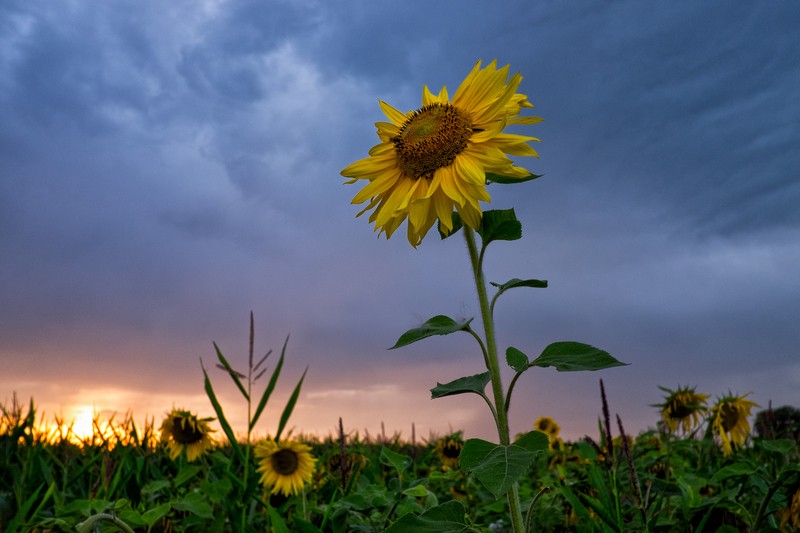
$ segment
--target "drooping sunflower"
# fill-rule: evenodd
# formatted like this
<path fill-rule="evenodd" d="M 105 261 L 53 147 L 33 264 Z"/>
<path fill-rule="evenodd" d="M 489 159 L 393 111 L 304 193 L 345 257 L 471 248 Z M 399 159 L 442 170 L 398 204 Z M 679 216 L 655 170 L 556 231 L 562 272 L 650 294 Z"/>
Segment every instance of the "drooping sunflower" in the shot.
<path fill-rule="evenodd" d="M 269 490 L 282 493 L 286 497 L 302 492 L 305 483 L 311 482 L 313 476 L 316 460 L 311 453 L 311 447 L 297 441 L 276 441 L 272 439 L 265 439 L 256 446 L 254 451 L 255 457 L 260 461 L 257 471 L 261 473 L 260 481 Z"/>
<path fill-rule="evenodd" d="M 756 403 L 745 399 L 750 393 L 740 396 L 735 396 L 730 394 L 718 399 L 715 405 L 711 410 L 713 418 L 712 424 L 713 432 L 720 438 L 724 456 L 731 455 L 733 448 L 743 446 L 750 432 L 750 424 L 748 420 L 752 407 L 759 407 Z"/>
<path fill-rule="evenodd" d="M 452 470 L 459 468 L 459 459 L 464 443 L 461 432 L 457 432 L 450 435 L 445 436 L 437 440 L 434 450 L 441 463 L 443 471 Z"/>
<path fill-rule="evenodd" d="M 537 419 L 534 423 L 534 429 L 546 434 L 548 436 L 549 444 L 549 449 L 553 450 L 557 448 L 560 429 L 559 425 L 550 417 L 543 416 Z"/>
<path fill-rule="evenodd" d="M 522 107 L 532 107 L 526 95 L 515 92 L 523 77 L 518 73 L 509 78 L 509 65 L 498 69 L 495 61 L 482 68 L 479 60 L 451 99 L 445 86 L 435 95 L 424 85 L 422 95 L 422 105 L 419 109 L 405 113 L 380 100 L 380 106 L 390 122 L 376 122 L 377 134 L 381 142 L 369 150 L 370 157 L 354 162 L 340 172 L 349 179 L 348 184 L 361 180 L 370 182 L 351 200 L 355 204 L 370 202 L 357 216 L 374 209 L 368 220 L 375 224 L 375 230 L 389 237 L 408 218 L 408 241 L 415 247 L 419 245 L 436 220 L 440 220 L 443 233 L 448 234 L 453 230 L 452 213 L 455 208 L 464 223 L 476 230 L 483 216 L 479 202 L 489 202 L 491 198 L 486 189 L 488 173 L 514 179 L 531 178 L 529 171 L 515 165 L 508 155 L 538 157 L 537 153 L 528 143 L 539 138 L 503 132 L 507 125 L 533 125 L 543 120 L 538 117 L 519 117 Z"/>
<path fill-rule="evenodd" d="M 199 418 L 194 414 L 188 411 L 179 409 L 174 409 L 167 414 L 160 427 L 161 442 L 166 443 L 169 449 L 171 459 L 176 459 L 185 448 L 187 460 L 191 462 L 200 457 L 213 447 L 214 443 L 210 436 L 213 431 L 208 424 L 214 418 Z"/>
<path fill-rule="evenodd" d="M 696 388 L 680 387 L 674 390 L 659 386 L 661 390 L 667 393 L 663 403 L 651 405 L 660 409 L 662 419 L 664 423 L 671 432 L 675 432 L 680 428 L 683 433 L 688 433 L 697 426 L 708 411 L 706 404 L 710 396 L 694 392 Z"/>

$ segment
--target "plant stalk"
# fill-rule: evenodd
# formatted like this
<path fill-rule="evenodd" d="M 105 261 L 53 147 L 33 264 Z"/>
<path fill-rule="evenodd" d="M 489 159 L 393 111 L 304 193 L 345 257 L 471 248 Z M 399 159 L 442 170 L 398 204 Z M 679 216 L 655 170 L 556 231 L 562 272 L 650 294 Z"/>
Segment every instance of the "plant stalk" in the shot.
<path fill-rule="evenodd" d="M 499 365 L 493 318 L 486 290 L 486 286 L 482 266 L 482 253 L 479 254 L 476 243 L 474 231 L 468 226 L 464 224 L 463 229 L 468 250 L 476 287 L 484 328 L 486 351 L 486 364 L 490 375 L 496 414 L 495 420 L 501 445 L 506 446 L 510 445 L 510 436 L 507 413 L 502 382 Z M 509 490 L 507 495 L 514 532 L 524 533 L 524 524 L 517 484 L 515 483 Z"/>

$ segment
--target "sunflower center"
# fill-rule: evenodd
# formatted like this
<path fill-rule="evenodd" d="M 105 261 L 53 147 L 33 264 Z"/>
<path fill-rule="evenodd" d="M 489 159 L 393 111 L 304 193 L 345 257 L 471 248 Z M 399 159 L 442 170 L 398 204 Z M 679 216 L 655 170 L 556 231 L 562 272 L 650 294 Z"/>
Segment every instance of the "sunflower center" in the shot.
<path fill-rule="evenodd" d="M 398 135 L 391 139 L 394 144 L 400 168 L 404 174 L 415 179 L 423 178 L 432 179 L 435 170 L 451 165 L 458 154 L 464 150 L 473 131 L 471 120 L 465 112 L 448 103 L 434 103 L 416 110 L 401 127 Z"/>
<path fill-rule="evenodd" d="M 692 406 L 687 403 L 685 399 L 679 398 L 674 401 L 670 406 L 670 418 L 674 419 L 681 420 L 693 414 L 695 410 Z"/>
<path fill-rule="evenodd" d="M 172 437 L 177 443 L 186 445 L 195 443 L 201 440 L 204 436 L 203 432 L 198 429 L 196 423 L 189 419 L 181 417 L 173 417 L 173 425 L 171 433 Z"/>
<path fill-rule="evenodd" d="M 271 455 L 271 463 L 274 471 L 280 475 L 287 476 L 295 473 L 299 466 L 297 453 L 289 449 L 282 449 Z"/>
<path fill-rule="evenodd" d="M 721 424 L 724 431 L 729 433 L 734 428 L 735 428 L 739 420 L 739 411 L 733 406 L 725 402 L 720 408 L 719 415 L 721 418 Z"/>
<path fill-rule="evenodd" d="M 455 442 L 448 442 L 443 448 L 442 453 L 444 457 L 455 459 L 458 458 L 463 447 L 461 443 Z"/>

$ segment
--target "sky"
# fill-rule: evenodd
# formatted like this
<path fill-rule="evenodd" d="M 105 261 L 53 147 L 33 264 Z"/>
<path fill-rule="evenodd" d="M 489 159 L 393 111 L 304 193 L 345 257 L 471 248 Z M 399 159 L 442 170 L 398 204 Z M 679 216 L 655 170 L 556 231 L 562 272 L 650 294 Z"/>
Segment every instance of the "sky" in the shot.
<path fill-rule="evenodd" d="M 274 433 L 283 405 L 307 367 L 308 371 L 290 424 L 296 433 L 332 434 L 340 417 L 347 432 L 385 433 L 425 439 L 461 429 L 467 437 L 494 438 L 491 416 L 479 396 L 466 395 L 430 400 L 430 387 L 484 370 L 482 357 L 470 336 L 456 333 L 388 351 L 403 332 L 438 314 L 481 321 L 463 238 L 440 239 L 433 231 L 416 250 L 407 243 L 403 228 L 389 240 L 379 237 L 351 200 L 361 185 L 346 185 L 339 171 L 378 143 L 373 123 L 384 119 L 378 99 L 405 111 L 420 108 L 423 85 L 453 93 L 477 60 L 496 60 L 524 76 L 521 87 L 545 122 L 527 128 L 541 157 L 518 162 L 541 178 L 523 185 L 488 187 L 493 200 L 483 208 L 514 209 L 523 225 L 522 240 L 492 244 L 487 253 L 486 278 L 500 283 L 514 277 L 548 279 L 548 289 L 510 291 L 495 308 L 500 350 L 512 345 L 535 358 L 550 342 L 574 340 L 602 348 L 629 365 L 585 374 L 533 368 L 516 384 L 510 415 L 512 433 L 527 431 L 539 416 L 553 416 L 567 439 L 597 434 L 602 378 L 612 415 L 618 412 L 629 434 L 655 426 L 663 393 L 658 387 L 692 386 L 713 397 L 746 393 L 762 407 L 800 404 L 800 149 L 799 2 L 478 1 L 394 2 L 351 0 L 63 1 L 3 0 L 0 11 L 0 402 L 33 400 L 46 417 L 133 412 L 135 417 L 161 419 L 173 406 L 215 416 L 202 384 L 204 365 L 228 417 L 241 432 L 248 408 L 226 374 L 215 367 L 214 341 L 236 369 L 247 371 L 249 312 L 255 315 L 255 356 L 274 350 L 265 364 L 271 373 L 287 335 L 286 365 L 256 432 Z"/>

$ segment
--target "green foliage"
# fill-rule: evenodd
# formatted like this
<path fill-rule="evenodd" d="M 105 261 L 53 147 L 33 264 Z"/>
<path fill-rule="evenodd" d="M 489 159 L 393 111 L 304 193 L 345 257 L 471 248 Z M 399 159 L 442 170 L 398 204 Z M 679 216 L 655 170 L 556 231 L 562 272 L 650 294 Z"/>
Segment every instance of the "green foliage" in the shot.
<path fill-rule="evenodd" d="M 464 331 L 468 330 L 471 319 L 457 321 L 444 315 L 438 315 L 433 317 L 420 326 L 412 329 L 402 334 L 396 343 L 389 349 L 394 349 L 405 346 L 426 338 L 436 335 L 445 335 L 460 331 Z"/>
<path fill-rule="evenodd" d="M 586 344 L 575 342 L 557 342 L 547 346 L 540 356 L 529 364 L 532 366 L 544 367 L 553 366 L 560 372 L 583 371 L 594 371 L 619 366 L 627 366 L 604 351 Z"/>
<path fill-rule="evenodd" d="M 515 178 L 503 176 L 493 173 L 487 171 L 486 176 L 486 181 L 490 183 L 507 184 L 515 184 L 527 182 L 537 178 L 542 177 L 542 175 L 530 174 L 528 176 L 520 178 Z"/>
<path fill-rule="evenodd" d="M 241 477 L 234 447 L 228 441 L 195 463 L 172 461 L 149 429 L 135 431 L 126 418 L 117 423 L 117 438 L 96 439 L 84 446 L 38 430 L 33 405 L 2 410 L 6 415 L 0 425 L 0 530 L 5 532 L 50 531 L 166 531 L 297 531 L 301 532 L 458 531 L 486 531 L 502 522 L 508 527 L 506 504 L 498 497 L 515 480 L 533 531 L 780 531 L 781 515 L 800 483 L 800 447 L 791 439 L 774 440 L 756 439 L 726 458 L 710 437 L 695 438 L 648 430 L 630 439 L 630 455 L 640 491 L 637 495 L 618 436 L 604 435 L 593 445 L 586 441 L 560 442 L 550 451 L 545 435 L 533 430 L 506 447 L 472 438 L 465 441 L 459 469 L 446 469 L 436 453 L 436 438 L 426 442 L 406 442 L 397 437 L 346 436 L 344 460 L 339 439 L 305 439 L 319 460 L 317 473 L 305 496 L 277 497 L 248 506 L 244 529 L 239 524 L 241 488 L 233 478 Z M 340 464 L 345 464 L 346 484 L 342 485 Z M 614 440 L 613 453 L 606 445 Z"/>
<path fill-rule="evenodd" d="M 483 373 L 471 376 L 462 377 L 445 384 L 437 383 L 437 386 L 431 389 L 431 395 L 433 399 L 464 393 L 474 393 L 482 395 L 485 388 L 490 380 L 490 375 L 488 371 Z"/>
<path fill-rule="evenodd" d="M 528 433 L 510 445 L 498 445 L 479 439 L 470 439 L 466 441 L 460 457 L 462 470 L 466 473 L 472 473 L 496 499 L 503 497 L 514 484 L 527 474 L 531 463 L 538 454 L 547 450 L 548 446 L 547 436 L 540 432 L 534 431 Z"/>

